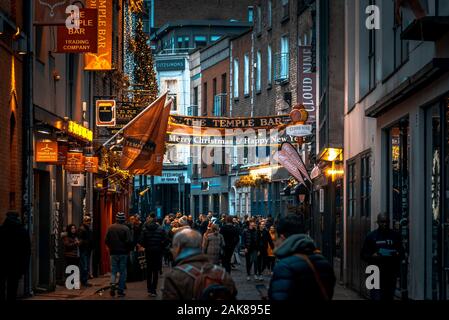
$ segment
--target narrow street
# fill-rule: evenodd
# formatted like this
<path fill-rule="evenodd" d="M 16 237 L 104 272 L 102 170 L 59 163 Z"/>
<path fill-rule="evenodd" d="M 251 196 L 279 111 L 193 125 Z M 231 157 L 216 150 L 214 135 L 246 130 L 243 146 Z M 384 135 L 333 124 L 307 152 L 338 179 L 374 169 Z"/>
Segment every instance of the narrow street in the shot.
<path fill-rule="evenodd" d="M 105 275 L 91 280 L 92 287 L 84 288 L 83 287 L 79 290 L 69 290 L 62 286 L 58 286 L 54 292 L 38 294 L 29 300 L 109 300 L 113 299 L 128 300 L 161 300 L 161 289 L 163 285 L 164 274 L 168 272 L 169 268 L 164 266 L 163 270 L 163 274 L 159 279 L 158 294 L 157 298 L 149 297 L 146 290 L 146 281 L 128 282 L 127 287 L 126 296 L 122 298 L 111 297 L 108 289 L 104 290 L 100 289 L 109 287 L 109 275 Z M 261 300 L 255 286 L 262 283 L 268 286 L 269 282 L 269 276 L 265 275 L 263 282 L 254 280 L 248 281 L 246 279 L 245 265 L 241 265 L 231 272 L 238 290 L 237 300 Z M 335 286 L 335 292 L 333 300 L 363 300 L 357 293 L 338 284 Z"/>

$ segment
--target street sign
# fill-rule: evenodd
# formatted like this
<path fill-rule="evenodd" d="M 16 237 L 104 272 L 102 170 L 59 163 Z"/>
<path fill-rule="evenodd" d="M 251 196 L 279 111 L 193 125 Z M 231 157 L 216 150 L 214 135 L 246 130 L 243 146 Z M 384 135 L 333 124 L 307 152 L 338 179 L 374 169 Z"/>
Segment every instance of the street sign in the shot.
<path fill-rule="evenodd" d="M 312 125 L 292 125 L 294 126 L 289 126 L 286 131 L 287 135 L 293 136 L 300 137 L 308 136 L 312 134 Z"/>
<path fill-rule="evenodd" d="M 116 104 L 115 100 L 97 100 L 96 103 L 96 125 L 99 127 L 112 127 L 116 125 Z"/>

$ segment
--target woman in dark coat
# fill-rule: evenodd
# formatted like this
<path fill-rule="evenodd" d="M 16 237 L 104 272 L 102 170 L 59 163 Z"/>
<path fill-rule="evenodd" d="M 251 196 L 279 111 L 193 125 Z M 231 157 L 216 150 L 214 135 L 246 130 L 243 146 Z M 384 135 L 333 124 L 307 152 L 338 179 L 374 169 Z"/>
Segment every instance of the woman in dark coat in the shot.
<path fill-rule="evenodd" d="M 66 234 L 63 238 L 64 250 L 64 258 L 66 266 L 73 265 L 79 266 L 79 246 L 80 242 L 77 236 L 77 227 L 73 224 L 69 224 L 66 229 Z"/>

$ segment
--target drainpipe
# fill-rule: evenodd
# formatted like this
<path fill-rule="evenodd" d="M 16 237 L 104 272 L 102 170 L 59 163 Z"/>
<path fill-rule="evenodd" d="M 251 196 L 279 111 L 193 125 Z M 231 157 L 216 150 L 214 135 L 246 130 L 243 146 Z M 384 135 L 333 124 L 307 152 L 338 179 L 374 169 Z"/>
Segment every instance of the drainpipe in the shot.
<path fill-rule="evenodd" d="M 23 62 L 23 87 L 22 91 L 23 103 L 23 113 L 22 117 L 23 129 L 23 143 L 22 147 L 23 157 L 22 169 L 23 177 L 22 183 L 23 191 L 23 214 L 25 225 L 31 240 L 33 233 L 33 195 L 34 191 L 33 162 L 33 54 L 32 50 L 33 38 L 33 24 L 32 26 L 33 17 L 32 6 L 23 5 L 24 29 L 27 36 L 27 53 L 24 57 Z M 24 280 L 24 292 L 25 296 L 29 296 L 33 295 L 32 288 L 32 267 L 30 258 L 28 271 L 25 275 Z"/>

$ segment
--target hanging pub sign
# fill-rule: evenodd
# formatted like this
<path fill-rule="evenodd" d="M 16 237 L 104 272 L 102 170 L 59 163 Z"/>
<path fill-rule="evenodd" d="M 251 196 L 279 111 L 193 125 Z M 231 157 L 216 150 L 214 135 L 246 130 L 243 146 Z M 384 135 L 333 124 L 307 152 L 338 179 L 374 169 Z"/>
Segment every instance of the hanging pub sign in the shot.
<path fill-rule="evenodd" d="M 68 146 L 66 143 L 58 143 L 58 158 L 56 163 L 54 164 L 61 165 L 65 165 L 66 163 L 67 158 Z"/>
<path fill-rule="evenodd" d="M 313 69 L 313 54 L 311 46 L 299 46 L 298 69 L 298 99 L 299 103 L 303 105 L 308 113 L 308 118 L 307 123 L 314 123 L 316 120 L 316 74 Z"/>
<path fill-rule="evenodd" d="M 58 160 L 58 144 L 56 141 L 48 140 L 41 140 L 36 142 L 35 147 L 35 161 L 38 162 L 50 163 L 59 161 Z"/>
<path fill-rule="evenodd" d="M 94 173 L 98 173 L 98 157 L 92 156 L 86 156 L 84 159 L 84 167 L 87 172 Z"/>
<path fill-rule="evenodd" d="M 73 7 L 69 7 L 74 4 L 80 8 L 84 7 L 85 0 L 34 0 L 35 6 L 34 25 L 65 25 L 69 13 L 73 11 Z"/>
<path fill-rule="evenodd" d="M 65 166 L 65 170 L 72 173 L 80 173 L 84 171 L 84 157 L 82 153 L 76 152 L 68 152 L 67 154 L 67 158 Z"/>
<path fill-rule="evenodd" d="M 65 26 L 58 26 L 57 31 L 57 53 L 97 53 L 98 43 L 98 11 L 95 9 L 91 9 L 81 8 L 79 14 L 80 19 L 79 28 L 68 28 Z"/>
<path fill-rule="evenodd" d="M 97 53 L 87 53 L 84 55 L 85 59 L 85 70 L 91 71 L 112 70 L 112 24 L 113 4 L 113 0 L 104 0 L 100 1 L 94 0 L 86 0 L 86 8 L 98 9 L 98 49 Z"/>
<path fill-rule="evenodd" d="M 114 127 L 116 124 L 116 101 L 114 100 L 97 100 L 96 103 L 96 125 L 99 127 Z"/>

